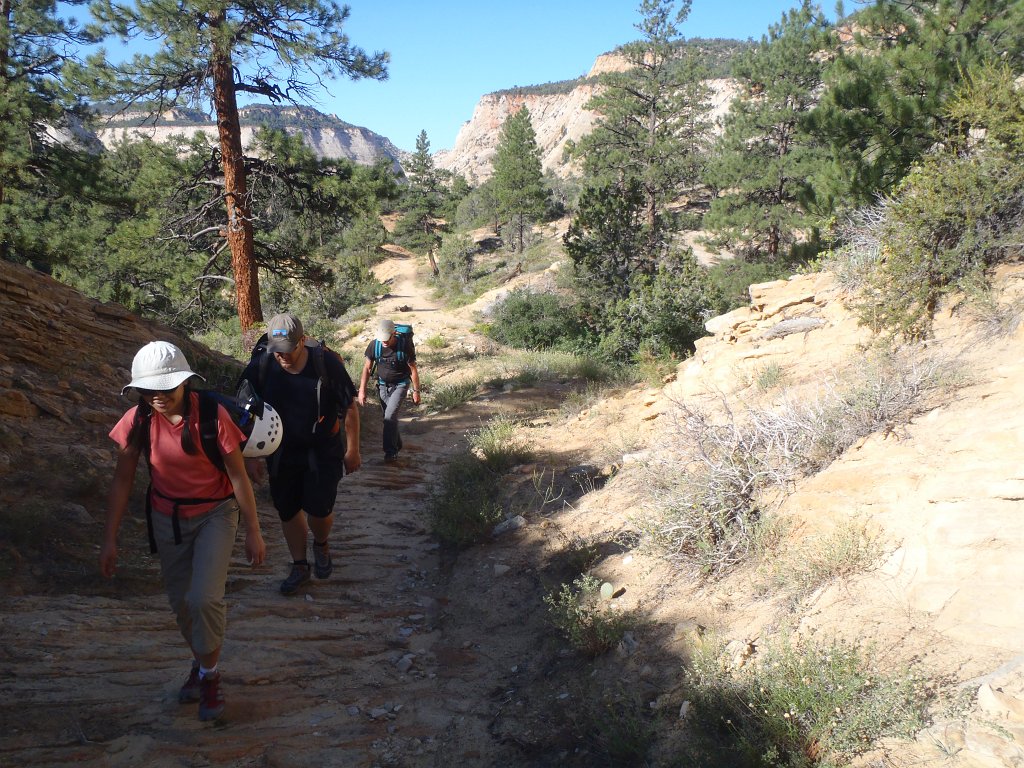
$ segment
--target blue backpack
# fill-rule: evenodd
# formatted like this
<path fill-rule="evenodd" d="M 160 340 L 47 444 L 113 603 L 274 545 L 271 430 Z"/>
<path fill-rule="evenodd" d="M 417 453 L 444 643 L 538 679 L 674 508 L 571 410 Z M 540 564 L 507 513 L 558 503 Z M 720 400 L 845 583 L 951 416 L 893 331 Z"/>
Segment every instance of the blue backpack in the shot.
<path fill-rule="evenodd" d="M 408 350 L 413 338 L 413 328 L 411 324 L 403 323 L 395 323 L 395 331 L 397 338 L 397 343 L 395 348 L 397 360 L 402 363 L 406 362 L 408 355 Z M 384 343 L 378 340 L 374 341 L 373 357 L 371 369 L 371 376 L 375 374 L 377 364 L 382 354 Z"/>

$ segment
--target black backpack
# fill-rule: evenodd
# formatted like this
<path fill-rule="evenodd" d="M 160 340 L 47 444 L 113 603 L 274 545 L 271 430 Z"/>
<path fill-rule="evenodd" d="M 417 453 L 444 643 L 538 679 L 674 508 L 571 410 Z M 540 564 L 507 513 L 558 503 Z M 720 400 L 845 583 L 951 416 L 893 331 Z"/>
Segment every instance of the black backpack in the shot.
<path fill-rule="evenodd" d="M 249 381 L 243 378 L 239 380 L 236 388 L 238 400 L 245 402 L 252 394 L 262 398 L 267 373 L 272 356 L 267 347 L 268 337 L 265 332 L 258 340 L 254 346 L 250 357 L 250 363 L 255 362 L 257 367 L 257 385 L 254 393 Z M 318 405 L 318 413 L 324 413 L 324 390 L 332 391 L 333 382 L 328 372 L 324 357 L 329 354 L 337 357 L 343 364 L 343 360 L 338 353 L 328 347 L 324 341 L 320 340 L 311 344 L 307 341 L 307 348 L 317 373 L 319 380 L 318 392 L 320 393 L 320 401 Z M 339 413 L 339 422 L 343 416 Z"/>

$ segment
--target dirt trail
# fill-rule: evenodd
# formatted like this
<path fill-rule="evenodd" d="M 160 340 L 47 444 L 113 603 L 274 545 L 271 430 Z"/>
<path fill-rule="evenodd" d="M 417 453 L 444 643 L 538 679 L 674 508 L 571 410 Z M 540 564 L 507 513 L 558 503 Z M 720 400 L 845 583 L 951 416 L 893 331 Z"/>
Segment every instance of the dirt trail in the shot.
<path fill-rule="evenodd" d="M 374 405 L 363 408 L 363 468 L 341 482 L 333 540 L 336 573 L 328 580 L 314 582 L 304 595 L 286 598 L 277 593 L 288 556 L 265 488 L 256 490 L 268 549 L 268 565 L 254 570 L 242 563 L 241 534 L 229 578 L 227 637 L 221 664 L 228 705 L 222 722 L 199 723 L 195 705 L 179 706 L 175 696 L 190 663 L 160 590 L 154 563 L 129 553 L 145 547 L 145 531 L 127 524 L 121 531 L 122 569 L 113 589 L 82 589 L 82 594 L 16 596 L 0 601 L 0 766 L 399 766 L 520 764 L 491 739 L 485 698 L 504 660 L 474 653 L 473 644 L 445 629 L 452 608 L 438 550 L 423 525 L 428 485 L 464 431 L 478 424 L 487 402 L 462 407 L 453 415 L 421 416 L 404 428 L 404 460 L 397 466 L 382 463 L 379 409 Z M 417 323 L 417 336 L 464 331 L 469 322 L 446 314 L 424 299 L 415 285 L 413 260 L 391 259 L 380 268 L 395 281 L 379 312 L 392 315 L 397 304 L 414 307 L 404 318 Z"/>

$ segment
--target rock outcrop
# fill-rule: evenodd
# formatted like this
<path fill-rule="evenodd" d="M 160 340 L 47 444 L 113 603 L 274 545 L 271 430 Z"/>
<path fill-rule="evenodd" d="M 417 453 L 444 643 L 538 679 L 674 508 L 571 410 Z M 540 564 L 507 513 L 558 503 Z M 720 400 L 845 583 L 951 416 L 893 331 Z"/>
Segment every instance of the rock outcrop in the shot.
<path fill-rule="evenodd" d="M 1024 364 L 1019 353 L 1024 327 L 1007 337 L 990 336 L 963 315 L 944 312 L 936 320 L 935 335 L 921 353 L 941 362 L 948 377 L 965 376 L 960 389 L 909 423 L 873 433 L 855 444 L 822 471 L 799 482 L 778 511 L 803 541 L 855 522 L 877 532 L 886 552 L 872 571 L 821 588 L 800 611 L 799 633 L 809 636 L 837 636 L 884 649 L 888 659 L 919 663 L 935 680 L 949 674 L 964 691 L 974 695 L 976 710 L 964 720 L 939 717 L 913 744 L 889 745 L 909 765 L 939 765 L 954 753 L 963 765 L 1009 766 L 1024 763 L 1024 563 L 1021 553 L 1024 480 L 1019 461 L 1024 448 L 1024 416 L 1018 404 L 1024 395 Z M 750 287 L 751 305 L 708 321 L 710 336 L 698 341 L 695 357 L 680 367 L 677 381 L 666 390 L 670 400 L 713 404 L 727 401 L 736 414 L 752 402 L 766 408 L 819 397 L 839 370 L 863 371 L 871 335 L 844 307 L 845 294 L 828 273 L 820 273 Z M 767 406 L 751 384 L 757 371 L 771 365 L 784 375 L 786 394 L 776 393 Z M 1007 306 L 1020 301 L 1020 266 L 1006 267 L 996 278 Z M 737 636 L 756 636 L 766 629 L 757 619 L 736 631 Z"/>
<path fill-rule="evenodd" d="M 573 167 L 564 156 L 567 142 L 577 141 L 592 130 L 596 115 L 585 107 L 596 92 L 598 74 L 625 69 L 625 62 L 620 56 L 605 54 L 597 59 L 585 78 L 577 85 L 563 93 L 541 95 L 529 92 L 503 91 L 483 96 L 469 121 L 462 125 L 452 149 L 438 151 L 434 157 L 437 167 L 449 170 L 481 183 L 491 176 L 493 160 L 501 129 L 506 119 L 524 106 L 529 110 L 532 123 L 542 155 L 542 167 L 563 178 L 573 173 Z M 726 112 L 734 93 L 732 80 L 716 79 L 709 82 L 713 90 L 713 118 L 717 119 Z"/>
<path fill-rule="evenodd" d="M 238 363 L 195 343 L 163 325 L 137 318 L 120 305 L 96 301 L 34 270 L 0 260 L 0 325 L 4 330 L 4 342 L 0 347 L 0 509 L 10 509 L 30 503 L 41 509 L 61 507 L 70 502 L 102 509 L 101 500 L 113 461 L 112 444 L 105 435 L 132 402 L 119 391 L 130 379 L 131 360 L 140 346 L 153 339 L 166 339 L 181 347 L 195 369 L 215 380 L 223 372 L 239 369 Z"/>

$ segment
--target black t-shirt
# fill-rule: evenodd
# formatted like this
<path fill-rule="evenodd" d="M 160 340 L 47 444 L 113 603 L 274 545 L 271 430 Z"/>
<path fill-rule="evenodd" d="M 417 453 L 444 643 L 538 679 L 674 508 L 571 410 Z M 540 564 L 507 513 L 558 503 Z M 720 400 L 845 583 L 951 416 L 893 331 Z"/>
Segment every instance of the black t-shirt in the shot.
<path fill-rule="evenodd" d="M 410 376 L 409 362 L 416 363 L 416 355 L 413 341 L 407 337 L 399 334 L 396 346 L 392 348 L 381 342 L 381 354 L 377 362 L 377 378 L 388 384 L 397 384 L 409 380 Z M 371 362 L 374 360 L 377 342 L 371 341 L 366 350 L 365 355 Z M 399 355 L 400 351 L 404 355 Z"/>
<path fill-rule="evenodd" d="M 307 361 L 301 372 L 294 374 L 284 371 L 271 353 L 266 364 L 262 388 L 260 384 L 260 356 L 250 361 L 241 378 L 249 381 L 254 391 L 279 412 L 284 426 L 281 451 L 287 456 L 307 455 L 310 448 L 334 448 L 339 440 L 344 441 L 344 417 L 349 406 L 354 402 L 356 391 L 342 361 L 335 353 L 316 347 L 310 347 Z M 322 355 L 326 376 L 318 398 L 317 391 L 321 381 L 314 355 Z"/>

